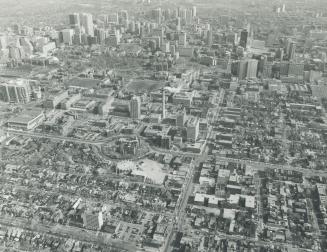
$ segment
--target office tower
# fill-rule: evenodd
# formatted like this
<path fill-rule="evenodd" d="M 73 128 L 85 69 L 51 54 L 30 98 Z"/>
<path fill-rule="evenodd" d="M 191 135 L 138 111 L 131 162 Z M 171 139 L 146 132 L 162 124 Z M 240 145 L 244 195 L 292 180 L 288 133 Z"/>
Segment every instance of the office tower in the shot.
<path fill-rule="evenodd" d="M 103 44 L 105 41 L 106 36 L 105 31 L 104 29 L 100 28 L 96 29 L 95 30 L 95 37 L 97 38 L 97 42 L 100 44 Z"/>
<path fill-rule="evenodd" d="M 196 6 L 193 6 L 192 9 L 192 16 L 195 17 L 197 16 L 197 10 Z"/>
<path fill-rule="evenodd" d="M 62 31 L 62 35 L 63 43 L 65 44 L 72 45 L 73 40 L 74 30 L 72 29 L 65 29 L 63 30 Z"/>
<path fill-rule="evenodd" d="M 189 25 L 192 23 L 193 18 L 192 9 L 187 9 L 186 12 L 186 18 L 185 22 L 188 26 Z"/>
<path fill-rule="evenodd" d="M 94 29 L 93 18 L 92 14 L 86 13 L 82 13 L 80 23 L 81 21 L 81 26 L 83 26 L 86 34 L 93 37 L 94 35 Z"/>
<path fill-rule="evenodd" d="M 241 81 L 242 80 L 246 78 L 247 66 L 247 60 L 240 60 L 238 63 L 238 77 Z"/>
<path fill-rule="evenodd" d="M 272 78 L 273 68 L 273 63 L 267 62 L 264 66 L 263 68 L 262 77 L 265 78 Z"/>
<path fill-rule="evenodd" d="M 184 23 L 185 23 L 187 14 L 187 10 L 185 9 L 180 9 L 179 16 Z"/>
<path fill-rule="evenodd" d="M 173 13 L 173 18 L 178 18 L 179 16 L 179 10 L 177 9 L 175 9 Z"/>
<path fill-rule="evenodd" d="M 108 22 L 108 23 L 112 23 L 117 24 L 119 23 L 119 18 L 118 13 L 111 13 L 113 14 L 109 14 L 107 18 Z"/>
<path fill-rule="evenodd" d="M 241 33 L 240 42 L 240 46 L 244 48 L 245 49 L 246 49 L 248 41 L 248 32 L 247 30 L 243 30 Z"/>
<path fill-rule="evenodd" d="M 175 45 L 170 45 L 170 51 L 172 56 L 175 56 L 176 50 L 176 49 Z"/>
<path fill-rule="evenodd" d="M 289 62 L 287 61 L 285 62 L 280 62 L 279 65 L 279 75 L 286 76 L 288 75 L 289 71 Z"/>
<path fill-rule="evenodd" d="M 193 117 L 188 121 L 187 126 L 187 137 L 188 141 L 195 142 L 196 142 L 197 139 L 199 134 L 199 122 L 198 118 Z"/>
<path fill-rule="evenodd" d="M 82 37 L 80 33 L 76 33 L 73 35 L 72 42 L 74 45 L 81 45 L 82 43 Z"/>
<path fill-rule="evenodd" d="M 160 30 L 160 44 L 163 45 L 166 37 L 165 30 L 163 26 Z"/>
<path fill-rule="evenodd" d="M 119 23 L 122 24 L 126 22 L 128 22 L 129 18 L 128 12 L 127 10 L 123 10 L 119 12 Z"/>
<path fill-rule="evenodd" d="M 165 20 L 169 20 L 171 16 L 171 10 L 169 9 L 165 9 L 163 12 L 163 17 L 164 15 Z"/>
<path fill-rule="evenodd" d="M 106 44 L 114 47 L 118 45 L 119 45 L 120 41 L 120 37 L 118 35 L 114 34 L 110 34 L 106 39 Z"/>
<path fill-rule="evenodd" d="M 28 80 L 21 79 L 17 79 L 17 80 L 10 81 L 7 83 L 1 83 L 0 86 L 0 99 L 3 101 L 8 102 L 25 103 L 29 102 L 31 97 L 32 91 L 30 84 Z"/>
<path fill-rule="evenodd" d="M 153 10 L 153 15 L 156 22 L 156 23 L 161 24 L 162 18 L 161 8 L 160 8 Z"/>
<path fill-rule="evenodd" d="M 258 75 L 259 76 L 261 77 L 264 69 L 264 67 L 267 62 L 267 57 L 266 55 L 262 55 L 258 57 L 258 65 L 257 69 Z"/>
<path fill-rule="evenodd" d="M 179 33 L 181 30 L 181 21 L 180 17 L 177 17 L 176 24 L 176 29 Z"/>
<path fill-rule="evenodd" d="M 79 27 L 80 25 L 80 17 L 78 13 L 72 13 L 74 14 L 70 14 L 69 17 L 69 23 L 71 28 Z"/>
<path fill-rule="evenodd" d="M 135 33 L 135 21 L 130 21 L 128 25 L 128 31 L 133 34 Z"/>
<path fill-rule="evenodd" d="M 176 126 L 179 127 L 184 127 L 186 120 L 186 113 L 185 108 L 183 109 L 182 110 L 178 112 L 176 119 Z"/>
<path fill-rule="evenodd" d="M 280 62 L 282 62 L 284 57 L 284 52 L 283 48 L 280 48 L 279 50 L 279 54 L 280 58 L 279 56 Z"/>
<path fill-rule="evenodd" d="M 19 39 L 21 47 L 24 49 L 25 54 L 30 55 L 34 54 L 33 53 L 34 48 L 30 40 L 26 37 L 22 37 Z"/>
<path fill-rule="evenodd" d="M 258 60 L 254 59 L 249 59 L 247 62 L 247 71 L 246 78 L 250 79 L 258 77 L 257 76 L 258 64 Z"/>
<path fill-rule="evenodd" d="M 286 5 L 284 3 L 282 6 L 282 11 L 283 13 L 286 12 Z"/>
<path fill-rule="evenodd" d="M 5 49 L 7 46 L 7 36 L 0 36 L 0 50 L 3 49 Z"/>
<path fill-rule="evenodd" d="M 135 96 L 131 99 L 130 104 L 130 114 L 131 118 L 136 119 L 140 119 L 141 113 L 141 102 L 140 97 L 137 97 Z"/>
<path fill-rule="evenodd" d="M 178 39 L 179 37 L 179 45 L 183 47 L 186 47 L 187 43 L 187 39 L 186 32 L 182 32 L 180 33 Z"/>
<path fill-rule="evenodd" d="M 15 46 L 10 46 L 8 47 L 9 51 L 9 58 L 16 60 L 22 60 L 20 59 L 24 58 L 25 54 L 23 48 Z"/>
<path fill-rule="evenodd" d="M 20 33 L 19 31 L 20 35 L 27 36 L 32 36 L 34 33 L 34 31 L 32 27 L 24 26 L 23 26 L 20 31 Z"/>
<path fill-rule="evenodd" d="M 288 72 L 288 76 L 303 76 L 304 72 L 304 63 L 296 63 L 290 62 Z"/>
<path fill-rule="evenodd" d="M 293 42 L 291 38 L 286 38 L 284 41 L 284 46 L 285 52 L 287 56 L 288 58 L 289 56 L 290 46 L 292 42 Z"/>
<path fill-rule="evenodd" d="M 288 56 L 289 60 L 293 60 L 295 58 L 296 44 L 295 42 L 291 42 L 289 47 Z"/>
<path fill-rule="evenodd" d="M 108 24 L 108 15 L 104 14 L 102 14 L 98 16 L 97 23 L 99 27 L 100 23 L 102 26 Z"/>
<path fill-rule="evenodd" d="M 166 109 L 165 105 L 166 101 L 165 93 L 165 89 L 163 87 L 162 92 L 162 119 L 165 119 L 166 117 Z"/>
<path fill-rule="evenodd" d="M 170 149 L 171 147 L 171 137 L 168 135 L 162 135 L 161 138 L 161 148 L 166 149 Z"/>
<path fill-rule="evenodd" d="M 248 78 L 246 79 L 256 78 L 258 69 L 258 60 L 254 59 L 244 59 L 238 62 L 238 78 L 241 80 Z"/>
<path fill-rule="evenodd" d="M 161 51 L 165 53 L 169 53 L 170 51 L 170 43 L 168 40 L 167 42 L 163 42 L 161 45 Z"/>
<path fill-rule="evenodd" d="M 141 23 L 140 22 L 136 22 L 135 25 L 135 33 L 138 35 L 142 34 L 141 33 Z"/>
<path fill-rule="evenodd" d="M 207 31 L 207 45 L 211 47 L 213 42 L 213 37 L 212 30 L 211 29 Z"/>

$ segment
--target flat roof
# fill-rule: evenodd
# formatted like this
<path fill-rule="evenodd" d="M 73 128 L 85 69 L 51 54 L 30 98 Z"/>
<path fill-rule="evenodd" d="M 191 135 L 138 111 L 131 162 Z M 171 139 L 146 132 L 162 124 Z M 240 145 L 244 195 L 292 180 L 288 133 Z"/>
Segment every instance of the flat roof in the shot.
<path fill-rule="evenodd" d="M 26 110 L 24 111 L 20 114 L 13 118 L 11 118 L 6 122 L 13 123 L 20 123 L 24 124 L 29 122 L 37 117 L 43 112 L 42 109 L 36 109 L 32 110 Z"/>
<path fill-rule="evenodd" d="M 98 87 L 101 82 L 100 80 L 91 79 L 87 78 L 80 78 L 76 77 L 71 79 L 66 82 L 66 86 L 72 86 L 84 88 L 88 88 L 90 89 L 96 87 Z"/>

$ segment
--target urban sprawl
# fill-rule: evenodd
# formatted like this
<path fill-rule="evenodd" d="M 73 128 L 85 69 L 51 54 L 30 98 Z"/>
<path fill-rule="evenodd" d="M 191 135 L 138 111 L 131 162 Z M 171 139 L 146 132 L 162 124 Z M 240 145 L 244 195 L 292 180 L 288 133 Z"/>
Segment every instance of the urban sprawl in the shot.
<path fill-rule="evenodd" d="M 227 5 L 213 16 L 215 5 L 188 2 L 181 4 L 145 0 L 131 3 L 134 8 L 103 13 L 78 12 L 67 15 L 62 23 L 33 26 L 17 22 L 8 27 L 1 27 L 0 44 L 0 251 L 58 251 L 66 252 L 149 251 L 172 252 L 255 251 L 266 252 L 327 251 L 327 46 L 327 9 L 323 1 L 254 1 L 240 7 Z"/>

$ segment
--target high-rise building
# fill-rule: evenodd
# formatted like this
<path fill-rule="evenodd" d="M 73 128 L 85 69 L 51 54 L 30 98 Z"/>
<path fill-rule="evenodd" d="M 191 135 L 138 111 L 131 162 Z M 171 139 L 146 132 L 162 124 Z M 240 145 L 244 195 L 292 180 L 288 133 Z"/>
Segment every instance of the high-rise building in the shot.
<path fill-rule="evenodd" d="M 169 20 L 171 16 L 171 10 L 169 9 L 165 9 L 163 12 L 163 17 L 164 15 L 165 20 Z"/>
<path fill-rule="evenodd" d="M 156 22 L 156 23 L 161 24 L 162 20 L 162 15 L 161 8 L 156 8 L 158 9 L 153 10 L 153 15 Z"/>
<path fill-rule="evenodd" d="M 247 68 L 247 60 L 240 60 L 238 63 L 238 69 L 237 74 L 238 72 L 238 77 L 241 81 L 242 80 L 246 78 Z"/>
<path fill-rule="evenodd" d="M 92 14 L 86 13 L 82 13 L 81 16 L 81 26 L 83 26 L 86 34 L 93 37 L 94 35 L 94 29 L 93 18 Z"/>
<path fill-rule="evenodd" d="M 240 80 L 247 79 L 257 78 L 258 64 L 258 60 L 254 59 L 244 59 L 238 62 L 238 76 Z"/>
<path fill-rule="evenodd" d="M 32 90 L 29 81 L 24 79 L 16 79 L 18 80 L 13 80 L 6 83 L 0 83 L 0 98 L 2 101 L 9 102 L 21 103 L 25 103 L 29 102 L 32 94 Z"/>
<path fill-rule="evenodd" d="M 304 72 L 304 63 L 296 63 L 290 62 L 288 72 L 288 76 L 303 76 Z"/>
<path fill-rule="evenodd" d="M 179 33 L 181 30 L 181 18 L 179 17 L 177 17 L 176 25 L 176 29 Z"/>
<path fill-rule="evenodd" d="M 78 45 L 82 44 L 82 29 L 80 27 L 76 27 L 74 31 L 74 33 L 72 41 L 74 45 Z"/>
<path fill-rule="evenodd" d="M 192 9 L 187 9 L 186 12 L 186 20 L 185 21 L 187 25 L 191 24 L 193 19 L 193 14 Z"/>
<path fill-rule="evenodd" d="M 183 47 L 186 47 L 187 43 L 187 39 L 186 32 L 181 32 L 178 37 L 179 39 L 179 45 Z"/>
<path fill-rule="evenodd" d="M 199 130 L 199 122 L 198 118 L 193 117 L 188 121 L 187 126 L 187 137 L 188 141 L 195 142 L 196 142 L 197 138 L 198 138 Z"/>
<path fill-rule="evenodd" d="M 63 43 L 65 44 L 72 45 L 73 40 L 74 30 L 72 29 L 65 29 L 63 30 L 62 31 L 62 35 Z"/>
<path fill-rule="evenodd" d="M 296 44 L 295 42 L 291 42 L 289 47 L 288 56 L 289 60 L 293 60 L 295 58 Z"/>
<path fill-rule="evenodd" d="M 207 31 L 207 45 L 211 47 L 213 42 L 213 37 L 212 30 L 211 29 Z"/>
<path fill-rule="evenodd" d="M 192 9 L 192 16 L 195 17 L 197 16 L 197 10 L 196 6 L 193 6 Z"/>
<path fill-rule="evenodd" d="M 74 14 L 70 14 L 69 17 L 69 23 L 71 27 L 72 28 L 79 27 L 80 25 L 80 17 L 78 13 L 72 13 Z"/>
<path fill-rule="evenodd" d="M 125 24 L 123 23 L 128 22 L 129 18 L 128 12 L 127 10 L 123 10 L 119 12 L 119 23 L 121 24 Z"/>
<path fill-rule="evenodd" d="M 130 104 L 130 114 L 131 118 L 136 119 L 140 119 L 141 113 L 141 102 L 140 97 L 137 97 L 135 96 L 131 99 Z"/>
<path fill-rule="evenodd" d="M 248 32 L 247 30 L 243 30 L 241 33 L 240 40 L 240 46 L 244 48 L 245 49 L 246 49 L 248 41 Z"/>
<path fill-rule="evenodd" d="M 0 50 L 3 49 L 5 49 L 7 46 L 7 37 L 5 36 L 0 36 Z"/>
<path fill-rule="evenodd" d="M 97 29 L 95 29 L 95 37 L 97 38 L 97 42 L 100 44 L 103 44 L 105 42 L 106 36 L 105 30 L 101 28 Z"/>
<path fill-rule="evenodd" d="M 165 119 L 166 117 L 166 101 L 165 90 L 163 87 L 162 92 L 162 119 Z"/>
<path fill-rule="evenodd" d="M 180 8 L 179 15 L 179 16 L 183 22 L 184 23 L 185 23 L 187 15 L 187 9 L 183 9 L 185 8 L 181 9 Z"/>
<path fill-rule="evenodd" d="M 266 63 L 263 68 L 262 77 L 263 78 L 272 78 L 272 74 L 273 64 L 269 62 L 270 63 Z"/>
<path fill-rule="evenodd" d="M 258 64 L 258 60 L 254 59 L 249 59 L 247 62 L 247 72 L 246 77 L 249 79 L 256 78 L 257 76 Z"/>
<path fill-rule="evenodd" d="M 162 135 L 161 138 L 161 148 L 166 149 L 170 149 L 171 145 L 171 137 L 168 135 Z"/>
<path fill-rule="evenodd" d="M 183 110 L 182 110 L 177 113 L 176 122 L 176 126 L 179 127 L 184 127 L 186 120 L 186 112 L 184 108 Z"/>
<path fill-rule="evenodd" d="M 284 4 L 283 3 L 281 11 L 284 13 L 285 11 L 286 13 L 286 5 Z"/>
<path fill-rule="evenodd" d="M 118 13 L 111 13 L 113 14 L 109 14 L 107 18 L 108 22 L 108 23 L 112 23 L 117 24 L 119 23 L 119 18 Z"/>

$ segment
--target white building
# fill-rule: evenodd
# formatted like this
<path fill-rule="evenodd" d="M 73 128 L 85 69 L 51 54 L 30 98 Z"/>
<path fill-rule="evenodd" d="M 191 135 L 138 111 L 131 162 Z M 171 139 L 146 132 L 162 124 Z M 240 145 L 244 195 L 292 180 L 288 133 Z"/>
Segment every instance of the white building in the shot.
<path fill-rule="evenodd" d="M 87 13 L 83 13 L 82 12 L 80 22 L 81 20 L 81 26 L 83 26 L 86 34 L 93 37 L 94 35 L 94 29 L 93 18 L 92 14 Z"/>

